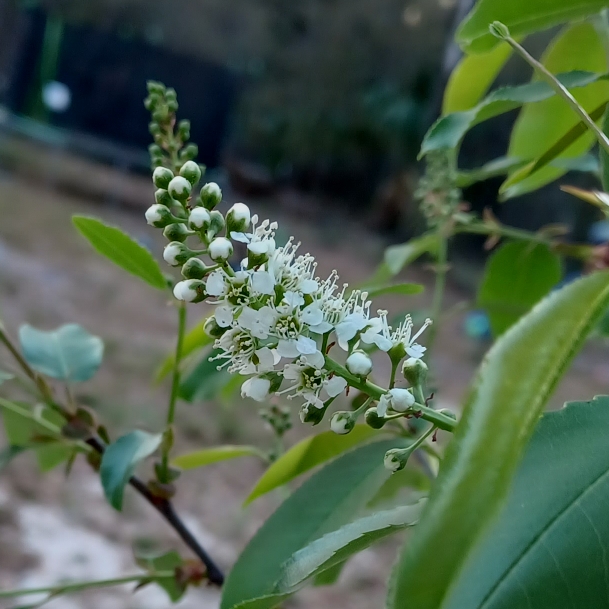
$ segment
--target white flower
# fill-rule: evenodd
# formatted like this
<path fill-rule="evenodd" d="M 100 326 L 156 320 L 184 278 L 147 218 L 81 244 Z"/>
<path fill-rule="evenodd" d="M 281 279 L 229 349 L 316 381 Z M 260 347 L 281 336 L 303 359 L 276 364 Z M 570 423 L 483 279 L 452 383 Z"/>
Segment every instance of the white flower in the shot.
<path fill-rule="evenodd" d="M 364 377 L 371 373 L 372 367 L 372 362 L 369 356 L 365 353 L 361 351 L 354 351 L 346 360 L 345 364 L 348 371 L 355 375 Z"/>
<path fill-rule="evenodd" d="M 232 232 L 230 236 L 233 240 L 245 243 L 247 244 L 247 249 L 253 254 L 270 256 L 275 250 L 276 246 L 274 236 L 278 226 L 276 222 L 271 223 L 269 220 L 264 220 L 259 227 L 255 227 L 259 218 L 255 215 L 251 218 L 252 228 L 252 233 L 236 232 Z"/>
<path fill-rule="evenodd" d="M 204 207 L 197 206 L 190 212 L 189 221 L 189 225 L 193 228 L 200 229 L 209 224 L 211 218 L 209 213 Z"/>
<path fill-rule="evenodd" d="M 278 352 L 282 357 L 289 358 L 294 358 L 300 355 L 309 355 L 317 352 L 317 344 L 314 340 L 303 334 L 305 327 L 301 318 L 301 310 L 299 307 L 305 302 L 301 295 L 291 292 L 286 293 L 282 302 L 273 312 L 274 320 L 273 326 L 271 330 L 271 335 L 279 339 L 277 348 Z"/>
<path fill-rule="evenodd" d="M 224 328 L 228 327 L 232 324 L 234 319 L 233 308 L 226 306 L 219 306 L 215 308 L 214 317 L 216 322 L 220 328 Z"/>
<path fill-rule="evenodd" d="M 191 193 L 192 187 L 191 183 L 185 178 L 181 176 L 175 176 L 169 183 L 167 189 L 170 195 L 174 198 L 179 200 L 183 200 L 187 198 Z"/>
<path fill-rule="evenodd" d="M 318 351 L 310 355 L 302 356 L 294 362 L 285 366 L 283 374 L 285 379 L 295 381 L 293 385 L 279 393 L 293 392 L 289 397 L 302 396 L 306 402 L 311 404 L 318 408 L 322 408 L 325 400 L 337 396 L 345 390 L 347 383 L 342 377 L 335 376 L 330 378 L 330 372 L 324 368 L 324 356 Z"/>
<path fill-rule="evenodd" d="M 258 348 L 257 340 L 248 332 L 238 328 L 231 328 L 215 341 L 214 348 L 221 352 L 209 361 L 222 360 L 226 360 L 218 368 L 227 367 L 227 371 L 231 373 L 244 371 L 245 374 L 250 374 L 256 369 L 252 367 L 254 357 Z"/>
<path fill-rule="evenodd" d="M 353 428 L 355 423 L 350 413 L 345 411 L 337 411 L 332 417 L 330 423 L 330 427 L 333 432 L 340 435 L 348 434 Z"/>
<path fill-rule="evenodd" d="M 385 417 L 388 409 L 391 408 L 397 412 L 406 412 L 415 402 L 414 396 L 412 394 L 408 389 L 398 388 L 394 388 L 381 396 L 377 409 L 378 416 Z"/>
<path fill-rule="evenodd" d="M 336 325 L 335 330 L 340 348 L 348 349 L 348 342 L 356 336 L 360 332 L 376 322 L 370 320 L 370 309 L 371 303 L 367 299 L 367 292 L 354 291 L 349 297 L 346 304 L 348 312 L 340 322 Z"/>
<path fill-rule="evenodd" d="M 208 294 L 212 296 L 223 296 L 227 294 L 230 284 L 228 276 L 223 270 L 216 270 L 208 276 L 206 285 Z"/>
<path fill-rule="evenodd" d="M 163 257 L 165 261 L 169 264 L 173 266 L 177 266 L 183 263 L 187 258 L 188 249 L 180 242 L 174 241 L 165 246 L 163 253 Z"/>
<path fill-rule="evenodd" d="M 410 315 L 407 315 L 404 320 L 391 335 L 392 346 L 397 346 L 398 344 L 402 344 L 406 352 L 411 358 L 420 359 L 426 350 L 427 349 L 414 341 L 424 332 L 426 328 L 432 324 L 432 320 L 428 318 L 424 323 L 417 333 L 411 336 L 413 325 Z"/>
<path fill-rule="evenodd" d="M 197 288 L 201 289 L 205 284 L 199 280 L 189 279 L 177 283 L 173 289 L 173 293 L 176 299 L 187 302 L 192 302 L 197 299 L 202 297 L 204 293 L 198 291 Z"/>
<path fill-rule="evenodd" d="M 145 215 L 148 224 L 154 226 L 158 223 L 162 222 L 166 216 L 168 212 L 167 208 L 165 206 L 158 204 L 154 204 L 146 210 Z"/>
<path fill-rule="evenodd" d="M 212 260 L 217 261 L 223 261 L 228 259 L 232 255 L 233 251 L 233 246 L 231 242 L 227 238 L 223 237 L 217 237 L 210 243 L 209 248 L 209 255 Z"/>
<path fill-rule="evenodd" d="M 243 367 L 240 372 L 242 374 L 262 374 L 268 372 L 274 371 L 276 363 L 277 365 L 281 359 L 276 349 L 272 349 L 268 347 L 263 347 L 256 350 L 254 355 L 251 360 L 251 363 Z"/>
<path fill-rule="evenodd" d="M 244 398 L 248 397 L 256 401 L 261 402 L 265 401 L 268 396 L 271 383 L 269 379 L 254 377 L 248 379 L 242 384 L 241 391 L 241 396 Z"/>
<path fill-rule="evenodd" d="M 276 320 L 276 313 L 271 307 L 265 306 L 257 311 L 246 305 L 241 312 L 237 321 L 239 326 L 251 332 L 252 336 L 261 339 L 267 339 L 270 331 Z"/>

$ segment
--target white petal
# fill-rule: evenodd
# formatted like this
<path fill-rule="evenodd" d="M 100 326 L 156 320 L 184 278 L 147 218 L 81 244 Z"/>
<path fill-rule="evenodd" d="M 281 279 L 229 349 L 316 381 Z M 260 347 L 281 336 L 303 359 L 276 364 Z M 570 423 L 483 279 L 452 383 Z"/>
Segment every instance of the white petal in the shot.
<path fill-rule="evenodd" d="M 262 402 L 268 397 L 270 386 L 270 381 L 267 379 L 253 377 L 253 378 L 246 380 L 241 387 L 241 393 L 242 397 L 248 397 L 255 400 L 255 401 Z"/>
<path fill-rule="evenodd" d="M 296 342 L 298 353 L 305 355 L 315 353 L 317 350 L 317 344 L 313 339 L 300 335 Z"/>
<path fill-rule="evenodd" d="M 250 251 L 256 255 L 269 254 L 273 251 L 275 247 L 274 240 L 270 239 L 266 239 L 248 244 L 248 249 Z"/>
<path fill-rule="evenodd" d="M 302 313 L 302 320 L 306 323 L 311 326 L 317 326 L 323 322 L 323 313 L 317 304 L 311 304 L 304 309 Z"/>
<path fill-rule="evenodd" d="M 286 380 L 300 380 L 301 374 L 301 370 L 299 366 L 295 364 L 289 364 L 284 367 L 283 376 Z"/>
<path fill-rule="evenodd" d="M 253 274 L 252 279 L 252 286 L 255 291 L 262 294 L 269 295 L 274 295 L 274 290 L 275 282 L 271 274 L 267 271 L 258 271 Z"/>
<path fill-rule="evenodd" d="M 426 348 L 416 343 L 406 348 L 406 352 L 409 356 L 413 358 L 418 359 L 422 358 L 426 350 Z"/>
<path fill-rule="evenodd" d="M 308 404 L 310 404 L 314 407 L 318 409 L 319 409 L 323 408 L 324 404 L 322 400 L 317 396 L 313 393 L 309 392 L 308 393 L 304 393 L 303 396 Z"/>
<path fill-rule="evenodd" d="M 233 321 L 233 311 L 230 307 L 226 306 L 218 306 L 215 311 L 214 316 L 219 326 L 223 328 L 231 325 Z"/>
<path fill-rule="evenodd" d="M 246 233 L 240 232 L 234 232 L 234 231 L 230 233 L 231 240 L 232 239 L 239 242 L 245 243 L 249 243 L 250 239 L 250 238 Z"/>
<path fill-rule="evenodd" d="M 390 339 L 378 334 L 371 337 L 373 341 L 366 341 L 362 335 L 362 340 L 365 342 L 372 342 L 382 351 L 388 351 L 393 345 Z"/>
<path fill-rule="evenodd" d="M 288 358 L 294 358 L 299 356 L 300 352 L 298 348 L 295 340 L 285 340 L 283 339 L 279 341 L 277 349 L 278 353 L 283 357 Z"/>
<path fill-rule="evenodd" d="M 259 318 L 258 312 L 250 307 L 245 306 L 239 316 L 238 321 L 239 326 L 251 332 L 255 331 L 258 328 Z"/>
<path fill-rule="evenodd" d="M 329 397 L 335 397 L 342 393 L 347 387 L 347 382 L 341 377 L 335 376 L 328 380 L 324 387 L 325 390 Z"/>
<path fill-rule="evenodd" d="M 214 296 L 220 296 L 225 294 L 227 289 L 225 278 L 222 272 L 216 271 L 210 274 L 207 280 L 206 285 L 206 290 L 209 295 Z"/>
<path fill-rule="evenodd" d="M 389 394 L 383 394 L 381 397 L 377 407 L 377 413 L 379 417 L 385 417 L 388 408 L 390 404 L 390 398 Z"/>
<path fill-rule="evenodd" d="M 304 303 L 304 299 L 301 294 L 294 292 L 286 292 L 284 296 L 283 301 L 285 302 L 293 308 L 299 307 Z"/>
<path fill-rule="evenodd" d="M 258 367 L 259 371 L 268 371 L 272 370 L 274 366 L 277 362 L 275 358 L 275 353 L 269 347 L 264 347 L 259 349 L 255 352 L 259 360 Z"/>
<path fill-rule="evenodd" d="M 315 292 L 319 289 L 319 284 L 316 280 L 310 279 L 302 281 L 299 287 L 303 294 L 311 294 Z"/>
<path fill-rule="evenodd" d="M 303 358 L 308 364 L 318 369 L 322 369 L 325 364 L 325 359 L 322 353 L 318 350 L 313 353 L 305 355 Z"/>
<path fill-rule="evenodd" d="M 324 334 L 330 331 L 333 327 L 329 322 L 323 321 L 321 323 L 314 326 L 310 326 L 309 328 L 310 332 L 312 332 L 318 334 Z"/>

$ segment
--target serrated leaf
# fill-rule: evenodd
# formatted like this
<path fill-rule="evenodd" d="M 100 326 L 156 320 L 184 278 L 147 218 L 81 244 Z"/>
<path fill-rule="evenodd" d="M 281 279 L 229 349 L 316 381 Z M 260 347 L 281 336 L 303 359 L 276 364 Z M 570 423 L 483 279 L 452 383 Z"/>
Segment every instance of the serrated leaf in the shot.
<path fill-rule="evenodd" d="M 211 361 L 220 351 L 216 350 L 211 351 L 206 351 L 201 360 L 181 382 L 179 390 L 179 397 L 187 402 L 206 401 L 214 399 L 221 391 L 226 384 L 234 377 L 224 369 L 218 370 L 218 365 L 223 362 Z"/>
<path fill-rule="evenodd" d="M 124 489 L 139 462 L 152 454 L 159 446 L 162 440 L 162 434 L 151 434 L 140 430 L 136 430 L 120 437 L 106 448 L 102 457 L 100 469 L 100 477 L 105 496 L 109 503 L 116 509 L 120 511 L 122 507 Z"/>
<path fill-rule="evenodd" d="M 185 334 L 182 347 L 181 358 L 184 359 L 199 349 L 207 346 L 214 342 L 214 338 L 207 335 L 204 330 L 204 325 L 208 318 L 204 318 Z M 171 353 L 165 359 L 157 371 L 155 376 L 157 382 L 161 381 L 173 368 L 175 360 L 175 353 Z"/>
<path fill-rule="evenodd" d="M 405 267 L 424 254 L 429 253 L 435 254 L 437 251 L 439 239 L 436 233 L 428 233 L 410 240 L 403 244 L 391 246 L 386 249 L 384 255 L 384 262 L 392 276 L 397 274 Z"/>
<path fill-rule="evenodd" d="M 389 510 L 381 511 L 369 516 L 361 518 L 319 538 L 295 553 L 282 565 L 280 577 L 275 585 L 276 594 L 294 593 L 304 585 L 306 581 L 332 567 L 342 563 L 354 554 L 363 550 L 382 538 L 417 523 L 423 503 L 399 507 Z"/>
<path fill-rule="evenodd" d="M 32 368 L 44 375 L 69 382 L 80 382 L 88 380 L 94 376 L 102 362 L 104 348 L 103 341 L 98 337 L 92 335 L 80 326 L 75 324 L 64 325 L 53 331 L 43 331 L 26 324 L 19 329 L 19 337 L 23 356 Z"/>
<path fill-rule="evenodd" d="M 260 450 L 253 446 L 238 446 L 224 445 L 195 451 L 178 456 L 173 459 L 172 465 L 185 470 L 193 469 L 211 464 L 244 456 L 251 456 L 264 457 Z"/>
<path fill-rule="evenodd" d="M 546 82 L 534 82 L 523 85 L 511 87 L 502 87 L 492 92 L 476 106 L 468 111 L 452 113 L 441 118 L 430 128 L 423 141 L 420 154 L 422 156 L 437 150 L 456 149 L 467 132 L 474 126 L 484 121 L 519 107 L 526 103 L 533 104 L 556 96 L 553 90 Z M 569 89 L 575 89 L 599 82 L 605 81 L 609 78 L 608 74 L 599 74 L 578 70 L 557 75 L 558 80 Z"/>
<path fill-rule="evenodd" d="M 558 284 L 562 275 L 560 258 L 545 244 L 533 244 L 526 242 L 513 242 L 504 244 L 491 255 L 486 264 L 484 276 L 480 284 L 477 297 L 477 305 L 488 314 L 493 335 L 497 337 L 505 331 L 553 288 Z"/>
<path fill-rule="evenodd" d="M 569 403 L 562 410 L 545 414 L 536 429 L 513 483 L 506 505 L 467 565 L 447 603 L 447 609 L 507 609 L 512 607 L 529 606 L 538 609 L 600 608 L 609 606 L 608 564 L 606 560 L 606 549 L 609 545 L 609 523 L 606 517 L 606 507 L 609 502 L 609 446 L 606 440 L 606 431 L 609 427 L 609 397 L 603 396 L 590 401 Z"/>
<path fill-rule="evenodd" d="M 262 526 L 241 554 L 225 582 L 220 609 L 268 609 L 278 604 L 287 594 L 276 593 L 275 584 L 282 573 L 281 567 L 293 554 L 313 541 L 347 523 L 371 498 L 390 474 L 383 466 L 383 456 L 388 449 L 403 445 L 403 441 L 396 438 L 359 447 L 328 464 L 297 489 Z"/>
<path fill-rule="evenodd" d="M 461 24 L 456 34 L 456 38 L 460 45 L 469 52 L 479 53 L 487 51 L 499 44 L 499 40 L 489 33 L 489 25 L 495 21 L 499 21 L 508 27 L 513 38 L 522 36 L 590 15 L 594 15 L 607 7 L 607 0 L 602 0 L 478 0 L 474 7 Z"/>
<path fill-rule="evenodd" d="M 468 110 L 475 106 L 485 94 L 511 55 L 512 49 L 508 43 L 502 41 L 494 48 L 485 53 L 473 55 L 465 55 L 452 71 L 444 92 L 442 114 L 448 114 Z"/>
<path fill-rule="evenodd" d="M 167 282 L 164 277 L 157 262 L 148 249 L 139 244 L 131 237 L 117 227 L 107 225 L 95 218 L 75 215 L 72 219 L 73 223 L 79 232 L 86 238 L 96 251 L 107 258 L 120 267 L 143 280 L 153 287 L 163 290 L 167 289 Z"/>
<path fill-rule="evenodd" d="M 609 305 L 609 272 L 604 271 L 579 279 L 552 293 L 498 339 L 481 365 L 464 406 L 462 417 L 449 444 L 426 508 L 397 566 L 394 589 L 388 603 L 389 607 L 403 607 L 405 602 L 418 609 L 439 609 L 447 599 L 450 590 L 480 537 L 501 508 L 522 455 L 547 400 L 575 354 Z"/>
<path fill-rule="evenodd" d="M 535 104 L 528 104 L 523 107 L 511 133 L 508 155 L 515 158 L 536 159 L 554 145 L 559 137 L 577 127 L 581 119 L 561 97 L 554 97 Z M 580 23 L 567 28 L 558 35 L 543 54 L 541 61 L 551 73 L 561 73 L 573 70 L 585 70 L 598 73 L 607 71 L 607 62 L 603 44 L 592 23 Z M 508 199 L 535 190 L 563 175 L 567 171 L 554 164 L 541 167 L 527 177 L 510 178 L 499 188 L 502 199 Z M 572 94 L 582 107 L 590 114 L 609 99 L 609 82 L 599 81 L 586 87 L 574 89 Z M 555 156 L 554 159 L 578 157 L 588 151 L 596 140 L 591 130 L 586 130 Z M 535 75 L 534 80 L 539 81 L 540 77 Z"/>
<path fill-rule="evenodd" d="M 339 435 L 329 431 L 308 437 L 293 446 L 276 460 L 265 472 L 258 481 L 246 500 L 245 505 L 276 488 L 285 484 L 320 464 L 333 458 L 374 437 L 378 432 L 365 425 L 356 425 L 352 432 L 346 435 Z"/>

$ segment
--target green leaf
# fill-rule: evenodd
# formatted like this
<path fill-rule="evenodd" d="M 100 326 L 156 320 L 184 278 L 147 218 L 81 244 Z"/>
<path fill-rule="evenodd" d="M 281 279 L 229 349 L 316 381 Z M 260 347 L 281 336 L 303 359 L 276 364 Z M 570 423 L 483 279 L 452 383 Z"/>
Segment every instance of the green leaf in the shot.
<path fill-rule="evenodd" d="M 95 250 L 128 272 L 142 279 L 153 287 L 163 290 L 167 289 L 167 283 L 161 271 L 157 262 L 149 251 L 120 229 L 106 224 L 95 218 L 75 215 L 72 219 L 77 230 L 88 240 Z"/>
<path fill-rule="evenodd" d="M 512 49 L 508 43 L 500 42 L 495 48 L 483 54 L 465 55 L 452 71 L 445 89 L 443 103 L 442 114 L 448 114 L 468 110 L 475 106 L 485 94 L 511 55 Z"/>
<path fill-rule="evenodd" d="M 528 104 L 521 111 L 512 131 L 508 155 L 515 158 L 535 159 L 547 152 L 556 142 L 557 138 L 573 129 L 577 128 L 580 118 L 562 98 L 556 96 L 536 104 Z M 541 61 L 551 73 L 560 73 L 572 70 L 584 70 L 601 73 L 607 71 L 607 62 L 603 45 L 592 23 L 581 23 L 565 29 L 548 47 Z M 531 175 L 514 183 L 510 179 L 499 189 L 503 199 L 515 197 L 539 188 L 564 174 L 565 170 L 553 164 L 546 164 Z M 587 112 L 592 112 L 609 99 L 609 82 L 601 81 L 573 91 L 574 97 Z M 587 130 L 553 158 L 570 158 L 579 156 L 589 150 L 595 142 L 595 136 Z M 533 79 L 538 81 L 539 77 Z"/>
<path fill-rule="evenodd" d="M 188 402 L 208 401 L 216 398 L 225 385 L 230 382 L 233 376 L 224 369 L 218 370 L 218 365 L 222 363 L 217 361 L 210 361 L 210 359 L 215 357 L 219 353 L 218 349 L 210 351 L 206 351 L 203 357 L 190 373 L 184 379 L 180 385 L 179 392 L 179 397 Z"/>
<path fill-rule="evenodd" d="M 424 254 L 429 253 L 435 254 L 437 251 L 439 240 L 436 233 L 426 233 L 403 244 L 391 246 L 385 250 L 384 261 L 391 275 L 396 275 L 405 267 Z"/>
<path fill-rule="evenodd" d="M 350 434 L 344 435 L 338 435 L 331 431 L 323 432 L 314 436 L 310 436 L 293 446 L 273 463 L 269 467 L 258 481 L 246 500 L 246 505 L 261 496 L 280 486 L 284 485 L 309 470 L 324 462 L 329 460 L 374 437 L 379 433 L 366 425 L 356 425 Z"/>
<path fill-rule="evenodd" d="M 43 331 L 26 324 L 19 329 L 19 337 L 23 356 L 31 367 L 44 375 L 69 382 L 79 382 L 88 380 L 94 376 L 102 362 L 104 346 L 100 338 L 92 335 L 78 325 L 74 324 L 64 325 L 53 331 Z"/>
<path fill-rule="evenodd" d="M 282 565 L 296 552 L 315 540 L 347 523 L 370 499 L 390 474 L 383 466 L 384 453 L 389 449 L 404 444 L 399 438 L 374 443 L 359 447 L 328 464 L 308 480 L 288 498 L 262 526 L 241 554 L 225 582 L 220 609 L 270 609 L 288 595 L 276 592 L 275 584 L 282 574 Z"/>
<path fill-rule="evenodd" d="M 205 466 L 211 464 L 243 456 L 251 456 L 264 457 L 260 450 L 253 446 L 235 446 L 227 445 L 225 446 L 219 446 L 187 453 L 179 456 L 173 459 L 172 465 L 187 470 Z"/>
<path fill-rule="evenodd" d="M 506 505 L 467 565 L 449 599 L 447 609 L 475 608 L 498 609 L 526 606 L 542 609 L 566 609 L 574 607 L 608 607 L 609 588 L 606 549 L 609 545 L 609 524 L 606 507 L 609 503 L 609 449 L 606 432 L 609 427 L 609 397 L 603 396 L 588 402 L 569 403 L 564 409 L 544 415 L 537 428 L 513 483 Z"/>
<path fill-rule="evenodd" d="M 207 335 L 204 330 L 204 325 L 208 318 L 203 318 L 200 322 L 195 325 L 190 331 L 185 334 L 182 347 L 181 358 L 184 359 L 199 349 L 209 345 L 214 342 L 214 338 Z M 166 375 L 170 373 L 173 368 L 175 360 L 175 351 L 168 355 L 159 368 L 156 373 L 156 381 L 160 382 Z"/>
<path fill-rule="evenodd" d="M 162 438 L 162 434 L 150 434 L 138 429 L 119 438 L 105 449 L 100 466 L 100 477 L 105 495 L 109 503 L 116 509 L 120 511 L 122 507 L 124 489 L 135 469 L 138 463 L 153 453 L 160 445 Z"/>
<path fill-rule="evenodd" d="M 352 555 L 363 550 L 382 538 L 417 523 L 422 506 L 422 502 L 414 505 L 403 506 L 373 514 L 359 519 L 323 536 L 295 553 L 282 565 L 280 577 L 275 585 L 275 591 L 279 594 L 294 593 L 303 586 L 308 579 L 317 575 L 332 567 L 342 563 Z"/>
<path fill-rule="evenodd" d="M 426 134 L 422 144 L 420 156 L 424 156 L 432 151 L 457 148 L 463 138 L 470 129 L 477 124 L 494 117 L 519 107 L 526 103 L 540 102 L 556 96 L 553 90 L 546 82 L 533 82 L 524 85 L 500 88 L 492 92 L 471 110 L 449 114 L 439 119 Z M 577 70 L 556 76 L 558 80 L 569 89 L 574 89 L 607 80 L 609 76 L 605 74 L 598 74 Z M 566 108 L 572 112 L 566 104 Z"/>
<path fill-rule="evenodd" d="M 387 503 L 395 498 L 401 490 L 408 488 L 419 493 L 423 492 L 428 493 L 431 485 L 431 480 L 419 469 L 407 465 L 407 467 L 391 475 L 369 503 L 369 507 L 376 507 Z"/>
<path fill-rule="evenodd" d="M 549 28 L 556 25 L 597 13 L 607 7 L 607 0 L 479 0 L 457 31 L 456 38 L 460 45 L 469 52 L 485 52 L 497 45 L 499 41 L 489 31 L 489 25 L 495 21 L 499 21 L 508 27 L 512 37 L 518 37 Z"/>
<path fill-rule="evenodd" d="M 505 175 L 513 170 L 517 170 L 523 166 L 527 161 L 503 156 L 493 160 L 476 169 L 468 170 L 462 170 L 457 173 L 456 185 L 460 188 L 465 188 L 475 183 L 479 182 L 500 176 Z"/>
<path fill-rule="evenodd" d="M 4 382 L 5 382 L 14 378 L 14 375 L 10 373 L 0 370 L 0 385 Z"/>
<path fill-rule="evenodd" d="M 582 346 L 586 337 L 609 305 L 609 272 L 603 271 L 573 282 L 550 295 L 500 337 L 487 355 L 477 375 L 464 406 L 463 414 L 447 450 L 424 513 L 396 567 L 395 583 L 388 605 L 402 608 L 405 599 L 416 609 L 440 609 L 448 594 L 481 535 L 501 508 L 521 457 L 546 402 L 574 356 Z"/>
<path fill-rule="evenodd" d="M 146 556 L 138 555 L 136 558 L 136 563 L 145 570 L 151 573 L 158 573 L 167 571 L 176 570 L 185 563 L 177 552 L 172 551 L 159 556 Z M 174 577 L 155 579 L 154 582 L 166 591 L 171 602 L 175 603 L 183 596 L 186 590 L 186 586 L 182 583 L 178 581 L 177 576 Z"/>
<path fill-rule="evenodd" d="M 605 192 L 609 191 L 609 155 L 601 146 L 599 154 L 601 170 L 601 180 L 603 189 Z M 602 121 L 602 130 L 607 136 L 609 133 L 609 104 L 605 110 Z"/>
<path fill-rule="evenodd" d="M 414 295 L 423 292 L 424 286 L 420 284 L 410 283 L 403 283 L 399 284 L 395 284 L 375 287 L 376 286 L 369 286 L 365 288 L 370 298 L 375 298 L 379 296 L 388 294 L 407 295 Z"/>
<path fill-rule="evenodd" d="M 511 242 L 503 245 L 492 254 L 487 262 L 484 276 L 478 290 L 477 303 L 488 314 L 493 335 L 497 337 L 510 327 L 536 303 L 558 284 L 562 276 L 560 258 L 550 250 L 547 245 L 524 242 Z"/>
<path fill-rule="evenodd" d="M 333 566 L 326 569 L 315 576 L 312 585 L 316 587 L 327 586 L 334 585 L 338 581 L 347 561 L 343 561 L 338 563 Z"/>
<path fill-rule="evenodd" d="M 10 445 L 0 450 L 0 472 L 9 465 L 10 462 L 17 456 L 23 452 L 24 452 L 28 449 L 23 446 Z"/>

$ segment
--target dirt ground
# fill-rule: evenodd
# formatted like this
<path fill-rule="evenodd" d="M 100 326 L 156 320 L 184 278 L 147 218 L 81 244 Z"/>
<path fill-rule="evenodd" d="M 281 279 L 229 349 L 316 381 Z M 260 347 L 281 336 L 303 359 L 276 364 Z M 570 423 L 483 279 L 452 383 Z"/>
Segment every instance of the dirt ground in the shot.
<path fill-rule="evenodd" d="M 163 238 L 145 223 L 142 210 L 121 207 L 114 196 L 93 203 L 58 189 L 50 174 L 43 179 L 0 171 L 0 312 L 5 325 L 14 334 L 20 324 L 27 322 L 47 330 L 64 323 L 78 323 L 104 339 L 106 346 L 104 364 L 96 378 L 78 387 L 77 400 L 93 406 L 114 434 L 136 427 L 153 431 L 160 428 L 168 395 L 168 384 L 155 385 L 152 380 L 154 370 L 172 345 L 176 317 L 174 307 L 166 298 L 96 255 L 71 226 L 70 216 L 75 213 L 94 214 L 127 230 L 160 255 Z M 129 493 L 123 515 L 116 513 L 105 503 L 98 480 L 85 463 L 78 461 L 67 480 L 61 467 L 43 477 L 28 454 L 18 458 L 0 474 L 0 589 L 49 585 L 63 579 L 110 578 L 137 571 L 132 558 L 132 545 L 183 549 L 150 507 Z M 175 502 L 192 529 L 224 567 L 228 569 L 248 539 L 281 499 L 279 493 L 265 497 L 243 510 L 241 503 L 264 468 L 258 461 L 246 458 L 185 474 Z M 380 237 L 367 233 L 356 219 L 330 210 L 318 201 L 310 205 L 278 205 L 277 200 L 256 200 L 249 203 L 261 216 L 277 218 L 285 234 L 294 234 L 318 260 L 321 275 L 336 267 L 346 281 L 357 283 L 370 275 L 381 257 L 384 244 Z M 287 603 L 286 607 L 366 609 L 383 606 L 384 580 L 395 557 L 397 538 L 363 553 L 349 563 L 335 588 L 308 588 Z M 229 405 L 217 403 L 180 404 L 178 416 L 179 433 L 184 450 L 221 443 L 256 443 L 266 448 L 271 440 L 251 403 L 237 401 Z M 449 283 L 446 308 L 454 311 L 441 327 L 432 365 L 439 388 L 437 400 L 443 406 L 456 408 L 486 346 L 463 336 L 464 305 L 472 296 L 465 290 Z M 567 399 L 586 398 L 608 391 L 609 361 L 605 345 L 593 341 L 579 357 L 551 403 L 555 408 Z M 163 592 L 151 587 L 132 594 L 128 586 L 61 598 L 46 605 L 51 609 L 158 609 L 170 606 Z M 187 609 L 218 607 L 218 593 L 204 589 L 191 591 L 177 606 Z M 402 279 L 430 285 L 430 273 L 424 267 L 412 267 Z M 418 311 L 429 301 L 429 288 L 422 296 L 411 297 L 405 306 Z M 297 421 L 287 440 L 292 442 L 309 431 Z M 153 192 L 147 181 L 135 179 L 144 201 Z M 191 324 L 203 314 L 203 306 L 191 306 Z M 405 305 L 395 298 L 379 304 L 394 308 Z M 119 175 L 108 171 L 109 190 Z M 6 358 L 0 353 L 0 367 L 6 367 Z"/>

